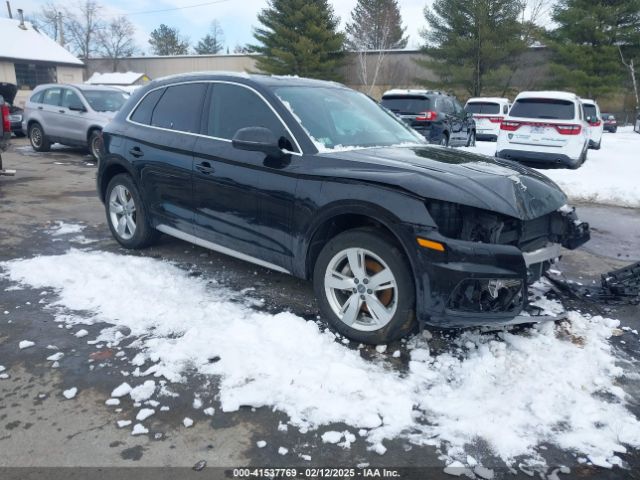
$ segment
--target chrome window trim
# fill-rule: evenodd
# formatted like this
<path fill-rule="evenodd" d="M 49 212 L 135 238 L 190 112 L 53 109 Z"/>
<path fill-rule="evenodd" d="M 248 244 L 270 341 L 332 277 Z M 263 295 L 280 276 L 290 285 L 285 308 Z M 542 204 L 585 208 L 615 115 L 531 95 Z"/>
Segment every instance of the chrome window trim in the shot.
<path fill-rule="evenodd" d="M 174 237 L 205 248 L 245 261 L 279 272 L 289 274 L 292 272 L 284 268 L 266 261 L 251 256 L 209 241 L 174 228 L 164 224 L 160 224 L 155 228 L 159 231 Z"/>
<path fill-rule="evenodd" d="M 129 123 L 148 128 L 198 137 L 217 140 L 231 143 L 231 139 L 222 138 L 198 133 L 187 132 L 149 125 L 143 124 L 132 120 L 131 117 L 138 107 L 141 102 L 152 92 L 157 90 L 179 85 L 199 83 L 224 84 L 239 86 L 247 89 L 255 93 L 269 108 L 284 127 L 293 140 L 299 152 L 294 152 L 286 151 L 287 154 L 302 156 L 303 151 L 297 139 L 293 134 L 286 123 L 279 114 L 261 93 L 251 86 L 236 82 L 221 80 L 190 80 L 162 85 L 149 90 L 144 95 L 134 106 L 130 111 L 125 120 Z"/>

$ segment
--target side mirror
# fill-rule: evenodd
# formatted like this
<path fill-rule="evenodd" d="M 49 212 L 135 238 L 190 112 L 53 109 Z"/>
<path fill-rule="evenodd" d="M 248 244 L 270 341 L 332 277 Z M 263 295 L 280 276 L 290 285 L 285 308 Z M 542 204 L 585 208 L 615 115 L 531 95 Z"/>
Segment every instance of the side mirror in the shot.
<path fill-rule="evenodd" d="M 238 130 L 232 140 L 233 147 L 241 150 L 262 152 L 271 157 L 279 158 L 285 155 L 279 146 L 279 140 L 271 130 L 263 127 L 247 127 Z"/>
<path fill-rule="evenodd" d="M 67 108 L 72 111 L 85 112 L 87 111 L 85 107 L 81 104 L 72 104 Z"/>

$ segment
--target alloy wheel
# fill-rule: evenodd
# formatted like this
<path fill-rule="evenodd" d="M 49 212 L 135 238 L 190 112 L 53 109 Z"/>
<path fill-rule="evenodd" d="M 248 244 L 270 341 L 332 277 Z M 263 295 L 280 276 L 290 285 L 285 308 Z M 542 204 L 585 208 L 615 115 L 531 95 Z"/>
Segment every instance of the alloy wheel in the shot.
<path fill-rule="evenodd" d="M 381 258 L 369 250 L 358 248 L 348 248 L 339 252 L 332 258 L 327 267 L 324 279 L 324 289 L 329 305 L 337 317 L 346 325 L 356 330 L 365 331 L 372 331 L 381 329 L 390 322 L 396 312 L 398 301 L 398 288 L 396 279 L 393 272 Z"/>
<path fill-rule="evenodd" d="M 92 155 L 95 159 L 99 159 L 101 154 L 100 143 L 100 138 L 98 135 L 94 135 L 91 142 L 91 151 Z"/>
<path fill-rule="evenodd" d="M 33 126 L 31 129 L 30 139 L 32 144 L 35 148 L 39 148 L 42 144 L 42 133 L 41 129 L 37 126 Z"/>
<path fill-rule="evenodd" d="M 119 237 L 124 240 L 129 240 L 135 235 L 136 229 L 136 207 L 135 202 L 131 193 L 124 185 L 117 185 L 111 190 L 109 201 L 109 214 L 111 222 Z"/>

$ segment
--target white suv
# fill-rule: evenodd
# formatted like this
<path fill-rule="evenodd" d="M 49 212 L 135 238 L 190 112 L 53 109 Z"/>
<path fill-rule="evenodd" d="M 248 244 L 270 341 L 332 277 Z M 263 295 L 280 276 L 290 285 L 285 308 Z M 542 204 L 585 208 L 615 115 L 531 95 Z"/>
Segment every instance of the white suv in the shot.
<path fill-rule="evenodd" d="M 586 159 L 589 141 L 589 127 L 584 118 L 583 106 L 579 97 L 573 93 L 552 91 L 541 91 L 537 92 L 522 92 L 516 98 L 507 116 L 501 124 L 497 144 L 496 157 L 515 160 L 540 166 L 564 166 L 577 169 Z"/>
<path fill-rule="evenodd" d="M 594 100 L 588 99 L 581 99 L 583 106 L 584 116 L 589 126 L 589 147 L 598 151 L 601 147 L 601 143 L 604 127 L 602 116 L 598 105 Z"/>
<path fill-rule="evenodd" d="M 480 140 L 497 141 L 501 122 L 507 116 L 510 106 L 508 98 L 490 97 L 475 97 L 469 99 L 465 106 L 465 111 L 472 114 L 476 124 L 476 139 Z"/>

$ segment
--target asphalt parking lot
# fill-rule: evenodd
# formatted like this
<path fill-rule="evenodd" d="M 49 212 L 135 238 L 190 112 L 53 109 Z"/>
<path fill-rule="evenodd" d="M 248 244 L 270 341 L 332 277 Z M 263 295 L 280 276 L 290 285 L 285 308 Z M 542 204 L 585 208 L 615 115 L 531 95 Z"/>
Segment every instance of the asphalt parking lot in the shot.
<path fill-rule="evenodd" d="M 315 430 L 303 434 L 292 428 L 277 427 L 288 422 L 285 414 L 266 408 L 245 408 L 229 413 L 216 412 L 212 417 L 192 408 L 193 393 L 215 404 L 217 389 L 216 380 L 195 373 L 174 388 L 180 395 L 168 400 L 170 410 L 151 419 L 149 435 L 131 436 L 129 430 L 118 429 L 113 408 L 105 405 L 111 391 L 122 383 L 121 367 L 113 351 L 80 341 L 55 323 L 51 310 L 34 300 L 33 290 L 12 288 L 9 281 L 0 277 L 0 312 L 8 312 L 0 320 L 0 362 L 11 375 L 0 382 L 0 467 L 183 467 L 182 476 L 200 461 L 206 461 L 205 473 L 223 478 L 233 476 L 214 467 L 267 466 L 356 466 L 419 467 L 428 469 L 410 473 L 415 478 L 452 478 L 444 472 L 440 452 L 435 446 L 416 446 L 401 439 L 385 442 L 388 450 L 384 456 L 367 449 L 365 442 L 356 442 L 348 449 L 322 442 Z M 0 261 L 63 253 L 72 248 L 124 253 L 111 237 L 105 221 L 103 208 L 95 194 L 95 164 L 83 150 L 59 147 L 44 155 L 33 152 L 25 139 L 14 139 L 11 150 L 3 155 L 5 167 L 17 170 L 16 177 L 0 177 Z M 208 277 L 236 291 L 252 288 L 245 294 L 256 301 L 257 308 L 272 312 L 286 310 L 308 319 L 315 319 L 317 311 L 310 284 L 164 236 L 159 244 L 136 255 L 171 260 L 196 277 Z M 587 285 L 599 279 L 601 273 L 640 260 L 640 214 L 638 210 L 584 204 L 579 207 L 580 216 L 593 226 L 593 240 L 583 249 L 566 253 L 558 267 L 567 278 Z M 621 455 L 631 469 L 605 469 L 577 463 L 574 454 L 548 445 L 545 456 L 548 466 L 543 474 L 550 475 L 564 464 L 571 470 L 560 478 L 640 478 L 640 458 L 635 450 Z M 639 306 L 580 304 L 581 311 L 602 310 L 631 329 L 640 329 Z M 15 345 L 25 337 L 69 352 L 56 369 L 37 349 L 18 350 Z M 611 340 L 630 362 L 640 360 L 640 341 L 624 334 Z M 72 234 L 53 236 L 49 232 L 58 222 L 83 225 L 82 238 Z M 499 462 L 483 464 L 510 478 L 531 478 L 521 471 L 507 472 Z M 157 478 L 167 471 L 152 468 L 136 470 L 137 478 Z M 636 399 L 640 398 L 639 378 L 629 380 L 624 389 Z M 448 332 L 434 332 L 433 350 L 446 347 Z M 74 401 L 66 400 L 61 391 L 70 384 L 80 390 Z M 48 478 L 71 478 L 72 471 L 54 470 Z M 132 402 L 122 402 L 120 416 L 135 411 Z M 182 424 L 186 415 L 196 422 L 188 429 Z M 100 324 L 86 327 L 90 335 L 99 332 Z M 25 472 L 6 470 L 7 474 L 27 478 Z M 277 453 L 281 446 L 298 455 L 284 455 Z M 630 408 L 637 417 L 640 413 L 637 400 Z M 269 441 L 264 449 L 255 445 L 261 438 Z M 404 368 L 402 355 L 397 368 Z"/>

